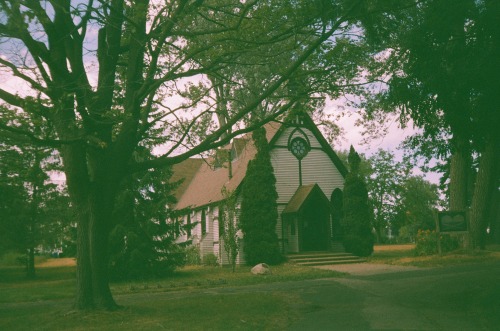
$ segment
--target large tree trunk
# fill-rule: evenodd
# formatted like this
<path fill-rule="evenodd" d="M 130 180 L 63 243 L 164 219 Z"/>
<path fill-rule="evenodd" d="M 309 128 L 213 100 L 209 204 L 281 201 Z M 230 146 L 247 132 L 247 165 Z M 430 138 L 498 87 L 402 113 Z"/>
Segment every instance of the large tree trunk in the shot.
<path fill-rule="evenodd" d="M 109 149 L 89 151 L 90 147 L 82 145 L 65 146 L 61 149 L 70 196 L 77 213 L 77 288 L 75 308 L 80 310 L 95 309 L 103 309 L 112 310 L 118 307 L 113 298 L 109 287 L 108 268 L 108 239 L 111 229 L 112 215 L 118 180 L 122 174 L 112 170 L 118 161 L 112 162 Z"/>
<path fill-rule="evenodd" d="M 470 231 L 472 239 L 472 247 L 485 249 L 486 228 L 487 224 L 486 217 L 488 214 L 488 203 L 490 199 L 492 191 L 492 185 L 496 182 L 495 173 L 495 164 L 497 156 L 497 146 L 494 141 L 489 141 L 486 146 L 480 157 L 479 169 L 476 180 L 474 192 L 471 205 L 470 216 Z"/>
<path fill-rule="evenodd" d="M 468 147 L 467 141 L 463 138 L 455 135 L 452 142 L 453 148 L 450 167 L 450 176 L 449 193 L 450 191 L 449 209 L 453 211 L 465 211 L 467 207 L 467 191 L 468 193 L 467 185 L 469 181 L 468 179 L 470 171 L 470 150 Z"/>
<path fill-rule="evenodd" d="M 96 189 L 89 198 L 87 203 L 77 207 L 79 216 L 77 246 L 78 251 L 77 260 L 77 291 L 75 307 L 78 309 L 103 309 L 112 310 L 118 307 L 113 298 L 109 287 L 108 264 L 108 241 L 113 204 L 109 202 L 111 197 L 104 197 L 105 192 Z"/>
<path fill-rule="evenodd" d="M 108 241 L 111 228 L 112 213 L 114 205 L 113 201 L 115 195 L 111 193 L 107 194 L 104 191 L 100 191 L 95 193 L 98 198 L 95 202 L 95 207 L 94 212 L 90 219 L 89 237 L 90 241 L 90 253 L 92 273 L 92 278 L 94 302 L 97 308 L 114 309 L 118 307 L 113 298 L 109 286 L 108 263 Z M 99 192 L 103 192 L 105 196 L 100 196 Z"/>
<path fill-rule="evenodd" d="M 496 186 L 494 189 L 490 213 L 490 223 L 491 237 L 492 243 L 496 244 L 500 244 L 500 192 Z M 497 177 L 498 175 L 498 168 L 499 168 L 497 164 Z"/>
<path fill-rule="evenodd" d="M 76 289 L 75 308 L 83 310 L 86 309 L 92 309 L 94 305 L 92 285 L 92 272 L 90 260 L 89 220 L 90 219 L 90 203 L 80 205 L 75 204 L 75 208 L 78 216 L 77 225 L 77 275 L 76 279 L 77 283 Z"/>
<path fill-rule="evenodd" d="M 102 215 L 93 208 L 85 217 L 81 217 L 78 226 L 78 244 L 77 267 L 77 290 L 75 308 L 84 310 L 87 309 L 103 309 L 112 310 L 118 307 L 113 298 L 109 286 L 109 282 L 107 260 L 107 250 L 109 231 L 106 230 L 107 225 L 100 222 Z"/>

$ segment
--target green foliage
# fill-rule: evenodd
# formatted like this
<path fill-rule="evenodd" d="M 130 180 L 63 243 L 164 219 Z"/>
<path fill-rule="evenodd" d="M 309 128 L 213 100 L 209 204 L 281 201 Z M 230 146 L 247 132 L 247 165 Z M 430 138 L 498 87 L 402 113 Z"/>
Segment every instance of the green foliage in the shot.
<path fill-rule="evenodd" d="M 219 210 L 219 221 L 221 226 L 218 228 L 223 231 L 219 235 L 223 241 L 223 246 L 229 261 L 232 267 L 234 273 L 236 265 L 236 260 L 240 247 L 240 239 L 238 236 L 238 226 L 236 218 L 237 212 L 237 195 L 233 192 L 229 192 L 224 186 L 222 189 L 222 193 L 225 203 L 223 208 Z"/>
<path fill-rule="evenodd" d="M 110 273 L 112 279 L 141 279 L 160 276 L 171 273 L 177 267 L 185 264 L 185 254 L 182 247 L 175 243 L 176 233 L 175 224 L 167 222 L 172 213 L 168 207 L 174 200 L 171 194 L 172 186 L 169 182 L 172 171 L 168 168 L 145 172 L 142 176 L 136 175 L 130 177 L 124 184 L 124 189 L 117 199 L 114 216 L 116 224 L 110 235 Z"/>
<path fill-rule="evenodd" d="M 422 177 L 411 175 L 412 165 L 409 158 L 404 157 L 402 161 L 396 161 L 394 153 L 380 149 L 370 157 L 360 155 L 359 175 L 366 180 L 366 186 L 368 191 L 369 201 L 374 213 L 373 225 L 379 242 L 384 242 L 388 241 L 386 230 L 390 229 L 393 236 L 392 241 L 404 243 L 414 242 L 418 229 L 431 229 L 435 226 L 433 213 L 439 202 L 439 195 L 437 186 L 429 182 Z M 347 152 L 340 152 L 339 156 L 347 162 Z"/>
<path fill-rule="evenodd" d="M 58 148 L 64 161 L 69 190 L 78 218 L 79 239 L 81 281 L 92 286 L 78 287 L 77 308 L 91 308 L 98 297 L 101 305 L 115 308 L 102 267 L 107 261 L 106 250 L 108 235 L 115 226 L 111 214 L 123 181 L 132 173 L 175 164 L 191 156 L 204 153 L 224 144 L 228 134 L 239 134 L 233 128 L 249 129 L 244 125 L 259 111 L 261 123 L 274 119 L 297 102 L 317 93 L 341 94 L 344 86 L 356 87 L 354 75 L 363 68 L 352 61 L 350 48 L 358 39 L 353 37 L 352 5 L 344 5 L 344 1 L 322 2 L 321 6 L 309 1 L 225 1 L 142 2 L 127 1 L 89 2 L 88 6 L 78 1 L 66 1 L 59 6 L 21 5 L 20 1 L 0 1 L 2 50 L 10 56 L 2 58 L 0 68 L 7 80 L 14 77 L 23 81 L 15 90 L 0 88 L 0 99 L 12 106 L 8 112 L 10 119 L 1 114 L 0 135 L 14 135 L 30 144 Z M 305 70 L 298 74 L 305 86 L 292 92 L 286 85 L 300 68 Z M 136 157 L 146 145 L 159 154 L 146 158 Z M 46 122 L 53 124 L 52 135 L 42 134 L 36 129 Z M 22 123 L 19 119 L 27 114 L 42 114 L 39 118 Z M 90 259 L 83 257 L 97 251 L 103 253 Z M 134 217 L 148 219 L 139 209 Z M 93 220 L 99 220 L 96 227 L 85 227 Z M 219 124 L 211 120 L 214 112 L 218 115 Z M 356 60 L 369 58 L 354 52 Z M 94 45 L 93 50 L 88 52 L 88 44 Z M 129 234 L 124 230 L 115 233 Z M 218 81 L 208 81 L 215 76 Z"/>
<path fill-rule="evenodd" d="M 359 172 L 360 157 L 351 145 L 348 159 L 351 170 L 346 177 L 343 199 L 343 206 L 344 216 L 341 222 L 344 236 L 343 241 L 346 251 L 359 256 L 369 256 L 373 251 L 374 238 L 371 229 L 371 225 L 373 217 L 373 213 L 368 202 L 368 193 L 364 179 L 360 176 Z"/>
<path fill-rule="evenodd" d="M 435 216 L 434 214 L 439 198 L 436 185 L 431 184 L 419 176 L 411 176 L 404 181 L 400 196 L 399 204 L 396 209 L 396 214 L 393 222 L 395 231 L 402 242 L 414 242 L 418 230 L 430 230 L 435 228 Z"/>
<path fill-rule="evenodd" d="M 388 77 L 386 88 L 379 88 L 380 93 L 367 103 L 369 111 L 367 118 L 384 118 L 384 112 L 392 113 L 397 112 L 400 122 L 404 124 L 410 121 L 421 129 L 421 135 L 408 139 L 407 144 L 417 156 L 422 156 L 426 159 L 435 158 L 440 160 L 439 169 L 449 175 L 449 207 L 455 209 L 465 209 L 470 202 L 470 229 L 473 239 L 472 244 L 484 248 L 484 239 L 488 225 L 487 206 L 492 190 L 490 184 L 500 177 L 494 173 L 493 166 L 500 142 L 498 131 L 500 124 L 500 113 L 497 108 L 500 103 L 499 58 L 500 31 L 497 26 L 500 15 L 500 1 L 448 0 L 432 0 L 420 2 L 401 0 L 397 6 L 381 6 L 371 15 L 360 18 L 367 34 L 365 39 L 384 55 L 379 60 L 380 67 L 373 71 L 377 77 Z M 479 155 L 477 166 L 470 162 Z M 474 173 L 476 169 L 479 175 L 475 178 Z"/>
<path fill-rule="evenodd" d="M 367 160 L 371 164 L 372 174 L 366 180 L 369 193 L 370 201 L 374 211 L 373 225 L 376 232 L 378 244 L 387 240 L 386 231 L 390 227 L 392 231 L 396 231 L 394 220 L 397 208 L 403 188 L 404 179 L 408 177 L 412 167 L 407 163 L 403 162 L 396 162 L 394 153 L 380 149 Z"/>
<path fill-rule="evenodd" d="M 214 267 L 219 265 L 219 263 L 218 259 L 216 255 L 212 253 L 209 253 L 203 256 L 203 265 L 208 266 Z"/>
<path fill-rule="evenodd" d="M 60 164 L 56 153 L 51 149 L 26 145 L 18 141 L 6 138 L 0 145 L 0 252 L 14 250 L 25 255 L 21 260 L 25 262 L 29 276 L 35 276 L 34 261 L 35 247 L 41 246 L 43 251 L 49 251 L 55 248 L 61 249 L 61 243 L 67 239 L 71 222 L 73 221 L 72 209 L 67 192 L 50 181 L 49 171 L 58 169 Z M 39 127 L 38 132 L 48 131 L 47 127 Z M 7 110 L 0 106 L 0 114 Z M 21 118 L 23 122 L 29 119 Z"/>
<path fill-rule="evenodd" d="M 280 251 L 277 234 L 275 229 L 278 217 L 277 205 L 276 202 L 278 197 L 275 186 L 276 180 L 270 158 L 269 149 L 264 128 L 259 128 L 253 132 L 253 138 L 258 152 L 254 160 L 249 162 L 245 178 L 242 189 L 242 196 L 240 220 L 240 226 L 244 235 L 244 246 L 246 262 L 251 265 L 260 263 L 277 264 L 283 262 L 283 257 Z"/>
<path fill-rule="evenodd" d="M 438 253 L 438 233 L 433 230 L 419 230 L 417 234 L 415 250 L 415 255 L 420 256 L 433 255 Z M 451 236 L 446 234 L 440 234 L 441 248 L 443 253 L 455 250 L 459 247 L 459 243 L 456 237 Z"/>
<path fill-rule="evenodd" d="M 184 248 L 185 259 L 186 265 L 200 265 L 201 263 L 200 250 L 198 246 L 193 245 L 189 245 Z"/>

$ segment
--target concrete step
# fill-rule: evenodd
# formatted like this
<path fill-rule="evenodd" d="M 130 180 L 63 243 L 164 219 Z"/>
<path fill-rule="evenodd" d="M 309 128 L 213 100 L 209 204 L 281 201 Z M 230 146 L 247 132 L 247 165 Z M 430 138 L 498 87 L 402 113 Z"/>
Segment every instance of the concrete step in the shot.
<path fill-rule="evenodd" d="M 328 265 L 347 264 L 362 263 L 366 262 L 366 260 L 359 258 L 355 258 L 357 259 L 351 259 L 339 261 L 331 261 L 311 262 L 307 262 L 297 263 L 298 265 L 307 266 L 319 266 Z"/>
<path fill-rule="evenodd" d="M 308 252 L 304 253 L 292 254 L 288 255 L 288 260 L 293 263 L 300 265 L 308 266 L 327 265 L 337 264 L 360 263 L 367 261 L 349 253 L 343 253 L 321 252 Z"/>
<path fill-rule="evenodd" d="M 332 242 L 331 245 L 330 251 L 338 253 L 345 252 L 345 250 L 343 244 L 340 242 Z"/>
<path fill-rule="evenodd" d="M 288 258 L 292 260 L 298 259 L 311 258 L 334 257 L 337 257 L 352 256 L 352 254 L 343 252 L 345 253 L 324 252 L 309 252 L 307 253 L 302 253 L 290 254 L 289 253 Z"/>
<path fill-rule="evenodd" d="M 289 259 L 295 263 L 310 262 L 333 261 L 338 261 L 349 260 L 357 258 L 357 257 L 350 255 L 345 255 L 341 256 L 326 256 L 318 257 L 298 258 Z"/>

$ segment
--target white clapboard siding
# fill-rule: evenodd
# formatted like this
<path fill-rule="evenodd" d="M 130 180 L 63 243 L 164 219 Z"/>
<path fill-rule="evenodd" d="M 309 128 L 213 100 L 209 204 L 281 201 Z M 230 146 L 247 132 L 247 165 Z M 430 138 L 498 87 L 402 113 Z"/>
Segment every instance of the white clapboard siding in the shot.
<path fill-rule="evenodd" d="M 206 234 L 202 236 L 200 231 L 200 235 L 201 238 L 200 243 L 200 253 L 202 257 L 202 259 L 205 255 L 210 254 L 214 254 L 214 247 L 213 249 L 214 243 L 214 235 L 213 226 L 212 213 L 207 210 L 205 210 L 206 220 Z M 201 219 L 201 210 L 200 212 L 200 221 Z M 200 230 L 201 228 L 201 221 L 200 223 Z"/>
<path fill-rule="evenodd" d="M 278 203 L 288 203 L 299 186 L 299 166 L 298 161 L 286 148 L 274 148 L 271 153 L 271 158 L 276 180 L 276 187 L 278 194 Z"/>
<path fill-rule="evenodd" d="M 305 185 L 317 183 L 323 191 L 326 196 L 330 199 L 332 191 L 336 188 L 343 188 L 343 178 L 339 171 L 325 151 L 318 149 L 311 149 L 304 159 L 301 160 L 302 176 L 302 184 Z M 291 152 L 285 148 L 276 147 L 272 151 L 272 161 L 276 179 L 276 186 L 279 198 L 277 203 L 288 203 L 299 187 L 299 162 Z M 309 139 L 312 146 L 320 143 L 312 135 Z M 311 132 L 308 130 L 304 129 L 307 134 Z M 282 139 L 286 133 L 277 140 Z M 288 131 L 292 130 L 289 127 Z"/>
<path fill-rule="evenodd" d="M 317 183 L 329 200 L 332 193 L 335 188 L 343 188 L 343 177 L 333 163 L 329 157 L 323 150 L 312 149 L 302 161 L 302 179 L 303 185 L 305 185 Z"/>

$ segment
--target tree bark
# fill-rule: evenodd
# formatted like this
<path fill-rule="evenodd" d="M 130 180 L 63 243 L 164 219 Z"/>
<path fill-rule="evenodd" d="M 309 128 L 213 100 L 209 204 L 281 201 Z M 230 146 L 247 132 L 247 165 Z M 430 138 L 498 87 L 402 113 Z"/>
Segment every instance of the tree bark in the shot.
<path fill-rule="evenodd" d="M 100 148 L 74 144 L 61 149 L 69 193 L 77 215 L 77 288 L 75 302 L 75 308 L 80 310 L 99 309 L 113 310 L 118 307 L 113 298 L 109 286 L 107 252 L 108 246 L 108 237 L 111 230 L 111 219 L 119 178 L 123 177 L 123 172 L 115 170 L 123 158 L 113 158 L 110 148 Z"/>
<path fill-rule="evenodd" d="M 470 161 L 469 163 L 470 155 L 467 142 L 463 137 L 455 136 L 452 141 L 453 147 L 450 168 L 450 180 L 449 189 L 450 193 L 449 204 L 449 209 L 453 211 L 465 211 L 467 207 L 467 191 L 468 175 L 470 171 Z"/>
<path fill-rule="evenodd" d="M 470 216 L 470 230 L 472 242 L 472 247 L 483 249 L 485 248 L 486 230 L 487 224 L 486 217 L 488 214 L 488 204 L 492 191 L 492 186 L 496 178 L 494 179 L 496 156 L 498 145 L 493 141 L 489 141 L 486 146 L 480 157 L 479 169 L 476 180 L 474 192 L 471 205 Z"/>
<path fill-rule="evenodd" d="M 490 223 L 491 237 L 492 243 L 496 244 L 500 244 L 500 191 L 495 186 L 492 201 L 490 213 Z M 498 174 L 498 169 L 497 172 Z"/>
<path fill-rule="evenodd" d="M 77 283 L 76 289 L 75 308 L 80 310 L 91 309 L 94 307 L 92 284 L 92 272 L 90 260 L 89 220 L 90 218 L 90 203 L 88 202 L 85 204 L 75 204 L 75 208 L 77 212 L 78 221 L 77 232 L 77 275 L 76 279 Z"/>
<path fill-rule="evenodd" d="M 30 247 L 28 250 L 27 255 L 27 277 L 31 279 L 36 277 L 34 258 L 35 256 L 35 249 L 34 247 Z"/>
<path fill-rule="evenodd" d="M 109 286 L 108 265 L 108 239 L 110 231 L 111 217 L 113 206 L 110 202 L 114 196 L 110 197 L 103 197 L 106 193 L 102 189 L 102 185 L 96 185 L 96 189 L 91 192 L 85 204 L 81 204 L 77 206 L 79 219 L 78 227 L 77 280 L 77 293 L 75 305 L 76 309 L 100 309 L 113 310 L 119 308 L 112 296 Z"/>

